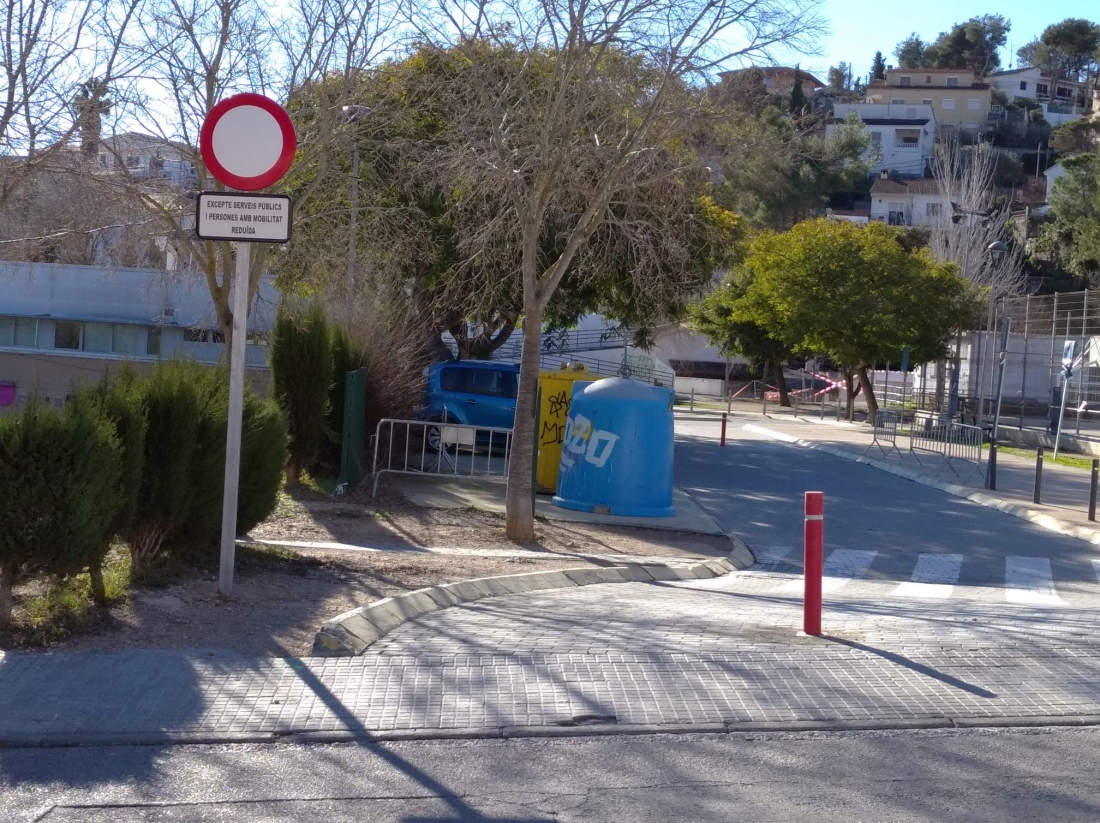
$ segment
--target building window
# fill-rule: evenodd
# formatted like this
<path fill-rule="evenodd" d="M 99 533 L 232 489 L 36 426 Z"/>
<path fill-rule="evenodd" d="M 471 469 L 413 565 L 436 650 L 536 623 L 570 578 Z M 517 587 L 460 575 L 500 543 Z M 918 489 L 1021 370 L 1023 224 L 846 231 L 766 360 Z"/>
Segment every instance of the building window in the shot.
<path fill-rule="evenodd" d="M 0 317 L 0 346 L 14 346 L 14 341 L 15 323 L 14 318 L 8 317 Z"/>
<path fill-rule="evenodd" d="M 116 324 L 113 329 L 113 340 L 112 351 L 117 354 L 137 356 L 140 352 L 141 339 L 143 328 L 135 325 L 126 325 Z"/>
<path fill-rule="evenodd" d="M 921 104 L 930 106 L 933 105 L 933 99 L 922 99 Z"/>
<path fill-rule="evenodd" d="M 967 104 L 968 110 L 973 111 L 980 111 L 982 107 L 980 99 L 968 99 Z"/>
<path fill-rule="evenodd" d="M 58 349 L 79 350 L 81 342 L 81 324 L 69 321 L 56 321 L 54 325 L 54 348 Z"/>
<path fill-rule="evenodd" d="M 918 146 L 920 139 L 920 129 L 898 129 L 895 133 L 895 147 L 914 147 Z"/>
<path fill-rule="evenodd" d="M 905 105 L 905 98 L 896 98 L 891 100 L 891 105 Z"/>
<path fill-rule="evenodd" d="M 1049 93 L 1049 85 L 1042 83 L 1036 83 L 1036 94 L 1040 96 L 1047 96 Z"/>
<path fill-rule="evenodd" d="M 1027 81 L 1020 81 L 1019 83 L 1019 87 L 1021 91 L 1027 91 Z"/>
<path fill-rule="evenodd" d="M 937 202 L 930 202 L 926 204 L 926 216 L 933 217 L 939 217 L 942 213 L 942 204 Z"/>
<path fill-rule="evenodd" d="M 112 352 L 112 325 L 102 323 L 87 323 L 85 326 L 83 350 L 87 352 L 108 353 Z"/>
<path fill-rule="evenodd" d="M 148 333 L 146 349 L 146 353 L 151 356 L 159 356 L 161 352 L 162 330 L 160 326 L 149 328 Z"/>
<path fill-rule="evenodd" d="M 926 85 L 931 85 L 932 81 L 932 77 L 931 75 L 927 75 L 925 81 Z"/>
<path fill-rule="evenodd" d="M 955 110 L 955 99 L 944 99 L 942 102 L 942 108 L 945 110 Z"/>
<path fill-rule="evenodd" d="M 911 86 L 911 76 L 902 76 L 900 79 L 900 86 Z"/>
<path fill-rule="evenodd" d="M 876 146 L 880 146 L 882 141 L 882 132 L 877 131 L 873 131 L 870 133 L 872 145 Z"/>
<path fill-rule="evenodd" d="M 954 87 L 959 85 L 959 77 L 946 77 L 946 86 Z"/>
<path fill-rule="evenodd" d="M 24 347 L 33 348 L 37 347 L 38 322 L 36 319 L 24 318 L 16 318 L 14 329 L 14 345 L 18 347 Z"/>

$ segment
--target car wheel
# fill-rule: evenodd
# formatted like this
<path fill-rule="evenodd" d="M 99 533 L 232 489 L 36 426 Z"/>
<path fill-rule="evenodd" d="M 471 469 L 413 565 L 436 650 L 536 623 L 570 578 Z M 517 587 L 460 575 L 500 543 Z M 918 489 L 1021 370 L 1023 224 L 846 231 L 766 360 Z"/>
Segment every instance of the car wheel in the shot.
<path fill-rule="evenodd" d="M 438 417 L 434 417 L 429 420 L 429 425 L 425 427 L 427 443 L 429 451 L 434 452 L 439 452 L 442 446 L 442 450 L 452 454 L 456 452 L 456 446 L 452 444 L 442 445 L 442 435 L 445 421 Z"/>

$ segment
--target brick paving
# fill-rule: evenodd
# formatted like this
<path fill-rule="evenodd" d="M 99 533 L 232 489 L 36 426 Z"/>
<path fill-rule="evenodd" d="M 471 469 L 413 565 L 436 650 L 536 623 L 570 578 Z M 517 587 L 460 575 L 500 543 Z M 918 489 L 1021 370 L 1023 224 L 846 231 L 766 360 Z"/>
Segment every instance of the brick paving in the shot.
<path fill-rule="evenodd" d="M 358 658 L 250 660 L 218 652 L 130 652 L 114 654 L 0 654 L 0 740 L 9 744 L 124 739 L 149 735 L 256 735 L 298 732 L 478 729 L 570 723 L 580 715 L 614 716 L 620 725 L 811 721 L 871 721 L 1083 715 L 1100 715 L 1100 662 L 1096 641 L 1100 611 L 1087 608 L 1029 608 L 976 601 L 885 605 L 866 598 L 830 601 L 825 616 L 826 638 L 801 638 L 799 600 L 768 593 L 777 581 L 773 573 L 749 571 L 712 580 L 675 584 L 617 584 L 499 597 L 437 612 L 402 625 Z"/>

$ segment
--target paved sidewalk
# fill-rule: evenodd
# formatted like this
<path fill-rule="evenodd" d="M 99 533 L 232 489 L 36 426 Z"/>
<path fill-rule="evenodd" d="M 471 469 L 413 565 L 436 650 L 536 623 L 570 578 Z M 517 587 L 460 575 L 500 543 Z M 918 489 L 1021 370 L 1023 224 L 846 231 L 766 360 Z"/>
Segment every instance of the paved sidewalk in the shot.
<path fill-rule="evenodd" d="M 86 654 L 0 654 L 0 744 L 17 745 L 178 740 L 271 740 L 289 734 L 363 737 L 378 734 L 503 736 L 591 722 L 613 722 L 620 731 L 652 724 L 692 724 L 692 729 L 717 731 L 750 723 L 777 724 L 804 721 L 821 723 L 943 725 L 1093 717 L 1100 723 L 1100 658 L 1095 652 L 1100 610 L 1023 608 L 984 603 L 953 604 L 947 608 L 832 601 L 825 613 L 826 638 L 799 637 L 800 605 L 797 596 L 774 594 L 775 575 L 739 572 L 715 580 L 676 584 L 616 584 L 493 598 L 440 611 L 403 625 L 358 658 L 250 660 L 218 652 Z"/>

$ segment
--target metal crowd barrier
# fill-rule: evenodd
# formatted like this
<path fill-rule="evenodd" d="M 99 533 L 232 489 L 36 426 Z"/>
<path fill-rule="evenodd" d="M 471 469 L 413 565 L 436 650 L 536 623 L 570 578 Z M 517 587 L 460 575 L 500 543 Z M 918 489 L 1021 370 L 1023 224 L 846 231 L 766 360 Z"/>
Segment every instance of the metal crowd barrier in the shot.
<path fill-rule="evenodd" d="M 511 452 L 512 429 L 483 427 L 441 422 L 383 419 L 377 424 L 373 449 L 373 484 L 372 495 L 376 496 L 381 475 L 388 473 L 506 479 Z"/>
<path fill-rule="evenodd" d="M 976 471 L 985 476 L 982 466 L 983 454 L 983 430 L 977 426 L 968 425 L 945 419 L 938 415 L 917 411 L 914 416 L 910 430 L 910 452 L 923 466 L 919 453 L 933 454 L 939 458 L 935 468 L 935 474 L 947 467 L 965 483 Z M 955 468 L 954 461 L 972 464 L 970 472 L 963 478 Z"/>
<path fill-rule="evenodd" d="M 900 458 L 901 453 L 897 446 L 898 429 L 902 419 L 898 412 L 880 409 L 876 413 L 873 428 L 873 439 L 871 444 L 865 449 L 864 454 L 876 445 L 885 457 L 892 451 L 897 452 Z M 885 448 L 883 444 L 888 444 L 889 448 Z"/>

